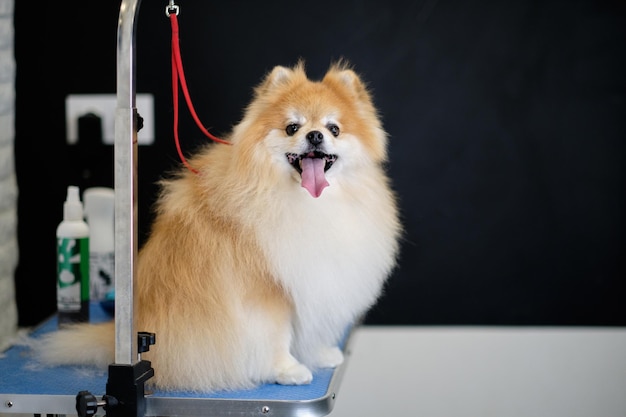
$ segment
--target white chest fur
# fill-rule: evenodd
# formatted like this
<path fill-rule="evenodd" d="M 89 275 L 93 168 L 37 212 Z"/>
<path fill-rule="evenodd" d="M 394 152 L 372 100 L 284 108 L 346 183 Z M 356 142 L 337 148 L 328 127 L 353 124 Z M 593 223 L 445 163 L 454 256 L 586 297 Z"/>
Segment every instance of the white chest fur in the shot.
<path fill-rule="evenodd" d="M 380 294 L 383 285 L 395 263 L 397 247 L 397 222 L 395 208 L 390 194 L 382 184 L 375 182 L 369 186 L 359 189 L 359 199 L 337 184 L 328 188 L 320 198 L 314 199 L 304 190 L 295 196 L 290 192 L 290 199 L 277 197 L 257 227 L 257 236 L 276 277 L 292 297 L 296 316 L 293 323 L 295 350 L 306 356 L 306 352 L 318 346 L 336 343 L 347 326 L 372 306 Z"/>

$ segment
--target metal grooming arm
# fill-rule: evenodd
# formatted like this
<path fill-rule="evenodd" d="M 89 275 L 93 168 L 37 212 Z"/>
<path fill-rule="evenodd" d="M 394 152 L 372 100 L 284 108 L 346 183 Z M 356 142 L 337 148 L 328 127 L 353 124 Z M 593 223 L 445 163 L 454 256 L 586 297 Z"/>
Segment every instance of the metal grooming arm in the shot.
<path fill-rule="evenodd" d="M 109 366 L 106 393 L 100 402 L 89 391 L 80 391 L 76 397 L 76 406 L 79 416 L 84 417 L 91 416 L 97 412 L 98 407 L 104 407 L 109 417 L 143 417 L 146 410 L 144 384 L 155 373 L 149 361 L 141 360 L 140 353 L 146 351 L 155 340 L 155 335 L 143 332 L 137 333 L 135 323 L 134 309 L 135 301 L 136 258 L 138 250 L 138 240 L 137 153 L 138 149 L 137 133 L 141 126 L 141 119 L 136 109 L 135 32 L 140 0 L 123 0 L 120 7 L 117 37 L 117 104 L 115 122 L 114 161 L 115 209 L 115 362 Z"/>
<path fill-rule="evenodd" d="M 154 341 L 154 335 L 136 332 L 134 309 L 136 298 L 135 286 L 136 274 L 136 260 L 138 249 L 138 214 L 137 133 L 141 126 L 141 120 L 136 108 L 136 75 L 135 32 L 140 0 L 123 0 L 120 7 L 117 38 L 117 107 L 116 111 L 114 153 L 115 205 L 115 362 L 109 366 L 106 394 L 102 402 L 109 417 L 144 417 L 146 409 L 144 383 L 155 374 L 151 363 L 141 359 L 140 353 L 147 350 Z M 77 397 L 77 409 L 80 409 L 80 393 Z"/>
<path fill-rule="evenodd" d="M 137 144 L 138 116 L 136 106 L 135 39 L 136 18 L 139 8 L 140 0 L 123 0 L 120 9 L 117 38 L 117 106 L 115 124 L 114 158 L 115 196 L 115 326 L 116 330 L 115 345 L 115 363 L 132 365 L 137 362 L 138 358 L 134 313 L 135 295 L 134 287 L 135 281 L 138 231 L 137 188 Z"/>

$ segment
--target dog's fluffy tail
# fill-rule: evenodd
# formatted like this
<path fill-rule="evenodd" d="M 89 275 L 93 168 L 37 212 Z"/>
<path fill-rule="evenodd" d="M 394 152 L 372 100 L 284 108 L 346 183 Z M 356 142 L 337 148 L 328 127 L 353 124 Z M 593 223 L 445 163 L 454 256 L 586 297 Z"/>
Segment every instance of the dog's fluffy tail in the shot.
<path fill-rule="evenodd" d="M 115 346 L 115 332 L 114 321 L 100 324 L 80 324 L 72 325 L 58 331 L 48 333 L 39 338 L 31 339 L 30 343 L 35 359 L 45 365 L 94 365 L 103 368 L 114 362 Z"/>

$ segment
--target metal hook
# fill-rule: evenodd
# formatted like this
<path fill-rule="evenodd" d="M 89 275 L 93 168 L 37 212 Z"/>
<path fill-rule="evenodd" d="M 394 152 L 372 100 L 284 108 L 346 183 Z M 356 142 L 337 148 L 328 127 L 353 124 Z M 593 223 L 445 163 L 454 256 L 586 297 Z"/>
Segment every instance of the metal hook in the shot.
<path fill-rule="evenodd" d="M 174 13 L 177 17 L 179 13 L 179 6 L 174 4 L 174 0 L 170 0 L 168 5 L 167 5 L 165 9 L 165 13 L 168 18 L 170 17 L 171 13 Z"/>

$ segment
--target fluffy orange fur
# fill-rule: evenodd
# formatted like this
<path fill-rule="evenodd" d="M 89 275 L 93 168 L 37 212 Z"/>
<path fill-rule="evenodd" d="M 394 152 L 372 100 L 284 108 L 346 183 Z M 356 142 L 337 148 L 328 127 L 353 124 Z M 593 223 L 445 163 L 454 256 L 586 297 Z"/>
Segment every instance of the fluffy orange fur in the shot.
<path fill-rule="evenodd" d="M 210 390 L 248 388 L 260 383 L 305 384 L 311 381 L 313 369 L 338 365 L 344 359 L 337 345 L 344 329 L 369 309 L 381 293 L 385 281 L 395 265 L 400 229 L 395 197 L 385 173 L 387 139 L 369 93 L 359 76 L 344 63 L 334 64 L 321 81 L 310 81 L 301 62 L 293 68 L 275 67 L 256 88 L 254 98 L 228 138 L 232 145 L 208 145 L 188 161 L 199 174 L 183 169 L 162 183 L 162 192 L 155 208 L 156 214 L 149 238 L 138 254 L 137 300 L 135 311 L 138 329 L 157 333 L 157 344 L 143 356 L 152 362 L 156 375 L 148 382 L 164 389 Z M 48 335 L 39 356 L 46 363 L 93 363 L 105 365 L 113 361 L 113 325 L 81 325 Z M 336 162 L 323 174 L 330 185 L 316 199 L 301 186 L 301 174 L 286 154 L 305 156 L 311 152 L 307 132 L 319 132 L 325 138 L 318 151 L 336 156 Z M 299 131 L 289 136 L 284 128 L 295 122 Z M 330 123 L 341 129 L 336 138 L 329 130 Z M 97 334 L 98 344 L 88 342 Z"/>

